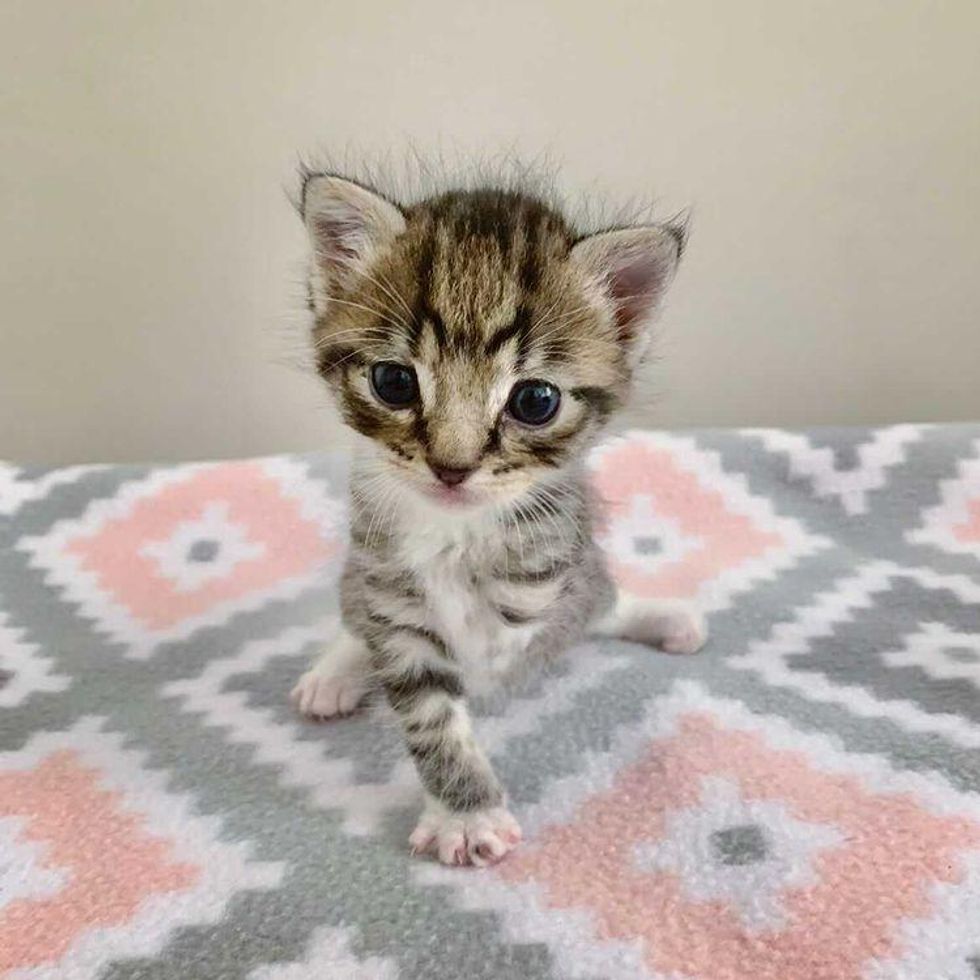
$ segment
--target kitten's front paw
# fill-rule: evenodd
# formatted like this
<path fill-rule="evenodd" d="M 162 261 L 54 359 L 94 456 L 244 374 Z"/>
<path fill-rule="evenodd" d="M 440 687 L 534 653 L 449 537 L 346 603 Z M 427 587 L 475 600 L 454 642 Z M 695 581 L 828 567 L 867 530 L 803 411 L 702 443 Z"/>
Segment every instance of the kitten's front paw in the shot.
<path fill-rule="evenodd" d="M 353 675 L 336 675 L 325 671 L 318 665 L 303 674 L 291 693 L 291 698 L 301 714 L 316 720 L 323 720 L 353 712 L 367 693 L 367 687 L 362 677 Z"/>
<path fill-rule="evenodd" d="M 291 693 L 291 698 L 301 714 L 316 720 L 323 720 L 353 712 L 369 691 L 369 677 L 367 668 L 368 650 L 362 641 L 340 626 L 322 654 L 308 671 L 301 676 Z"/>
<path fill-rule="evenodd" d="M 458 813 L 450 811 L 430 800 L 409 840 L 415 854 L 432 853 L 445 865 L 473 865 L 481 867 L 498 862 L 522 840 L 521 830 L 516 820 L 504 806 Z"/>

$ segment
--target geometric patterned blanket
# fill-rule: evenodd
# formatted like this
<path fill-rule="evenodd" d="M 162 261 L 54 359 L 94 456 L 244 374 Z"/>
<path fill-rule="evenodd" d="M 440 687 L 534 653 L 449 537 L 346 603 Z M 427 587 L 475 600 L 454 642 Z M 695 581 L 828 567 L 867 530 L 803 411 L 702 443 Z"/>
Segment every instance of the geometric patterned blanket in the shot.
<path fill-rule="evenodd" d="M 696 598 L 707 612 L 712 636 L 700 656 L 676 659 L 620 642 L 583 645 L 505 700 L 479 705 L 478 727 L 524 828 L 524 845 L 491 870 L 449 869 L 408 854 L 421 791 L 382 707 L 319 726 L 295 715 L 287 694 L 336 614 L 335 581 L 345 545 L 344 459 L 318 455 L 159 467 L 0 468 L 0 978 L 251 980 L 552 977 L 681 980 L 976 980 L 980 975 L 980 425 L 947 425 L 869 430 L 634 432 L 599 447 L 590 463 L 605 510 L 600 536 L 614 574 L 630 592 Z"/>

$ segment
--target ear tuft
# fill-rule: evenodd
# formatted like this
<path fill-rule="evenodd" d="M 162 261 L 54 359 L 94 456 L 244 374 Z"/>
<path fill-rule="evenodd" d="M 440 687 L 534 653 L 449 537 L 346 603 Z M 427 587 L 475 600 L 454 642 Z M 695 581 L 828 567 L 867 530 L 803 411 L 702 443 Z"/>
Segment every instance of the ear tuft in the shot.
<path fill-rule="evenodd" d="M 327 302 L 325 296 L 344 284 L 352 274 L 368 265 L 376 255 L 405 229 L 405 219 L 400 209 L 377 193 L 351 181 L 333 175 L 314 174 L 306 177 L 303 186 L 300 209 L 311 243 L 314 267 L 314 301 L 318 309 Z"/>
<path fill-rule="evenodd" d="M 670 224 L 643 226 L 599 233 L 579 241 L 572 249 L 571 258 L 602 290 L 611 304 L 621 340 L 637 357 L 641 355 L 647 330 L 663 296 L 673 277 L 686 240 L 686 223 L 675 222 Z"/>
<path fill-rule="evenodd" d="M 690 210 L 684 210 L 667 221 L 662 226 L 664 230 L 674 238 L 677 245 L 678 255 L 678 260 L 682 257 L 686 249 L 690 234 L 692 218 Z"/>

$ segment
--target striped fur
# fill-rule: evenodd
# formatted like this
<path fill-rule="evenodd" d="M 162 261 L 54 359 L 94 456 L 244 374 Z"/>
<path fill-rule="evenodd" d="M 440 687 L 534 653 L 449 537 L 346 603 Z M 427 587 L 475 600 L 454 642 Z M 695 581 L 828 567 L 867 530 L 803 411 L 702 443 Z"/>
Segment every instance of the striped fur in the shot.
<path fill-rule="evenodd" d="M 447 193 L 404 208 L 342 178 L 316 174 L 304 190 L 304 215 L 313 247 L 310 289 L 318 367 L 349 426 L 362 437 L 352 476 L 352 547 L 341 582 L 344 629 L 363 646 L 363 662 L 401 720 L 407 746 L 430 798 L 441 814 L 499 813 L 504 793 L 472 735 L 464 694 L 490 688 L 527 662 L 556 654 L 585 635 L 588 624 L 609 608 L 614 594 L 591 534 L 591 509 L 580 461 L 609 418 L 626 400 L 654 311 L 681 251 L 675 230 L 655 226 L 618 230 L 582 238 L 557 211 L 531 196 L 494 189 Z M 559 410 L 550 423 L 532 428 L 509 416 L 508 399 L 515 383 L 543 379 L 561 391 Z M 370 366 L 386 360 L 413 368 L 420 397 L 404 408 L 388 408 L 371 389 Z M 448 492 L 434 481 L 432 466 L 466 470 L 471 474 L 462 490 Z"/>

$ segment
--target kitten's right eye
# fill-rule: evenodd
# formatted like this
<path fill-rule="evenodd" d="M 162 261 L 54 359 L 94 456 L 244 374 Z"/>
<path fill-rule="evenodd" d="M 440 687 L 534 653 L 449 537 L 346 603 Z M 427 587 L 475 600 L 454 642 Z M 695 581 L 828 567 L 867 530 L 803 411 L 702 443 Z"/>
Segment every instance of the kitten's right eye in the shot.
<path fill-rule="evenodd" d="M 374 393 L 382 403 L 394 408 L 406 408 L 418 399 L 418 385 L 415 373 L 411 367 L 392 362 L 378 362 L 372 366 L 370 373 L 371 383 Z"/>

